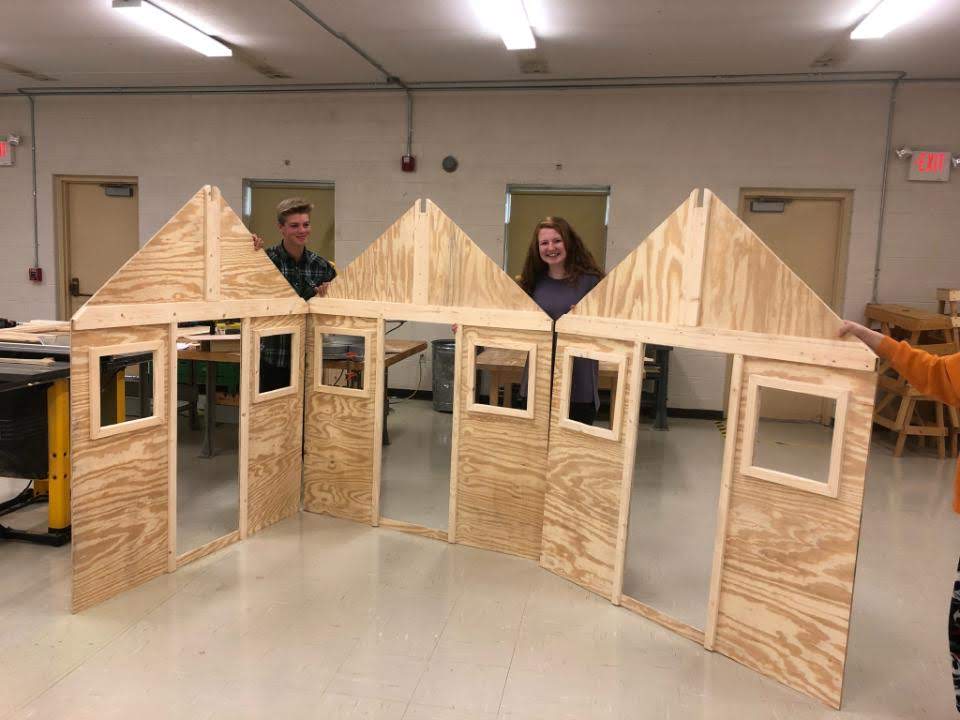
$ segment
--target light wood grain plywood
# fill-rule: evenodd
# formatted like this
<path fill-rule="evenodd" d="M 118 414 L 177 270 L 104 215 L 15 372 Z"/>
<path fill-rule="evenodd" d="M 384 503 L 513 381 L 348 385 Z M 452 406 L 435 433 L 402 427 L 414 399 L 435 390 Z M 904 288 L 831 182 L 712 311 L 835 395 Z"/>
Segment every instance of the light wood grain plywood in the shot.
<path fill-rule="evenodd" d="M 500 343 L 531 343 L 536 345 L 537 366 L 534 372 L 537 397 L 533 398 L 534 416 L 529 418 L 484 414 L 469 411 L 469 402 L 459 403 L 457 489 L 455 528 L 456 542 L 536 559 L 540 555 L 549 426 L 549 402 L 551 363 L 551 335 L 543 332 L 496 330 L 463 327 L 463 341 L 457 345 L 462 356 L 476 345 L 496 346 Z M 463 399 L 472 385 L 465 372 L 458 379 L 457 391 Z M 467 358 L 461 357 L 461 367 L 466 366 Z"/>
<path fill-rule="evenodd" d="M 377 398 L 383 388 L 376 387 L 368 396 L 349 396 L 316 391 L 314 382 L 317 365 L 315 354 L 315 327 L 339 327 L 346 333 L 357 330 L 373 333 L 365 352 L 366 382 L 374 383 L 382 356 L 377 319 L 313 314 L 309 316 L 306 373 L 307 401 L 305 417 L 304 509 L 311 512 L 322 513 L 366 523 L 371 522 L 377 473 L 375 445 L 380 443 L 377 419 Z"/>
<path fill-rule="evenodd" d="M 149 303 L 204 300 L 204 217 L 205 199 L 211 188 L 207 186 L 199 191 L 132 257 L 91 297 L 87 304 L 92 306 L 119 303 Z"/>
<path fill-rule="evenodd" d="M 431 251 L 430 255 L 428 304 L 433 305 L 461 307 L 490 308 L 524 311 L 538 311 L 538 307 L 530 297 L 445 214 L 433 202 L 428 200 L 426 213 L 420 216 L 418 221 L 428 224 Z"/>
<path fill-rule="evenodd" d="M 299 508 L 302 464 L 303 394 L 299 392 L 256 403 L 249 403 L 249 422 L 247 492 L 247 530 L 251 534 L 295 513 Z M 257 331 L 268 331 L 280 327 L 297 326 L 302 337 L 305 327 L 304 316 L 255 318 L 249 321 L 250 336 L 254 337 Z M 245 390 L 252 398 L 255 391 L 256 373 L 248 371 L 243 373 L 247 383 Z M 302 356 L 292 361 L 301 363 L 299 370 L 302 374 Z"/>
<path fill-rule="evenodd" d="M 747 359 L 744 363 L 744 377 L 755 374 L 846 388 L 850 393 L 839 492 L 836 499 L 747 477 L 740 471 L 744 456 L 742 445 L 747 403 L 746 392 L 741 395 L 734 466 L 724 547 L 714 648 L 733 659 L 837 708 L 840 703 L 861 516 L 863 486 L 871 422 L 875 378 L 874 374 L 822 369 L 782 362 Z"/>
<path fill-rule="evenodd" d="M 263 250 L 254 250 L 252 242 L 252 236 L 240 219 L 226 202 L 221 201 L 220 227 L 221 231 L 220 250 L 220 290 L 222 299 L 281 298 L 296 298 L 297 294 L 276 267 Z"/>
<path fill-rule="evenodd" d="M 708 230 L 707 247 L 702 296 L 701 321 L 703 326 L 780 335 L 835 339 L 841 321 L 819 297 L 723 203 L 714 199 Z"/>
<path fill-rule="evenodd" d="M 620 518 L 625 444 L 587 434 L 560 426 L 561 383 L 555 380 L 552 402 L 550 439 L 540 564 L 547 569 L 605 597 L 613 597 L 616 559 Z M 629 359 L 634 351 L 633 343 L 614 340 L 594 339 L 592 343 L 598 352 L 623 354 Z M 586 338 L 559 334 L 556 355 L 561 361 L 567 344 L 588 342 Z M 620 385 L 624 390 L 621 397 L 632 398 L 632 364 L 628 363 Z M 638 412 L 633 405 L 624 409 L 625 413 Z M 554 373 L 561 372 L 558 364 Z"/>
<path fill-rule="evenodd" d="M 168 547 L 169 415 L 164 415 L 161 425 L 125 434 L 93 440 L 90 436 L 90 408 L 88 397 L 90 378 L 89 347 L 155 341 L 170 343 L 169 326 L 145 327 L 73 332 L 71 340 L 71 510 L 72 514 L 73 610 L 78 612 L 166 572 Z M 163 392 L 168 392 L 168 353 L 160 353 L 154 370 L 162 379 Z"/>
<path fill-rule="evenodd" d="M 681 319 L 685 249 L 684 236 L 693 202 L 691 197 L 685 201 L 620 263 L 586 296 L 575 307 L 570 314 L 576 316 L 620 318 L 678 325 Z"/>
<path fill-rule="evenodd" d="M 327 296 L 331 298 L 406 303 L 413 302 L 414 240 L 418 201 L 352 262 L 340 272 L 337 278 L 330 285 Z"/>

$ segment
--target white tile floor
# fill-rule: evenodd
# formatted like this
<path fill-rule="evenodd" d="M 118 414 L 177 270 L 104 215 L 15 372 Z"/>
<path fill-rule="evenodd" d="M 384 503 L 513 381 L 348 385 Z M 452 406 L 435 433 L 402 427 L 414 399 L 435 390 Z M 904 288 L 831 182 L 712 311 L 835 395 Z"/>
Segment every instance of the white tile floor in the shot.
<path fill-rule="evenodd" d="M 418 720 L 537 720 L 639 718 L 810 720 L 816 718 L 955 718 L 944 631 L 948 594 L 960 545 L 960 519 L 949 510 L 954 463 L 912 453 L 893 460 L 889 444 L 877 441 L 872 448 L 842 713 L 837 713 L 539 569 L 533 562 L 314 515 L 300 514 L 249 539 L 79 615 L 69 615 L 69 549 L 0 543 L 0 718 L 192 718 L 368 718 Z M 21 526 L 44 522 L 43 507 L 13 516 Z M 19 483 L 0 483 L 0 497 L 7 497 Z M 682 438 L 672 431 L 657 438 Z"/>

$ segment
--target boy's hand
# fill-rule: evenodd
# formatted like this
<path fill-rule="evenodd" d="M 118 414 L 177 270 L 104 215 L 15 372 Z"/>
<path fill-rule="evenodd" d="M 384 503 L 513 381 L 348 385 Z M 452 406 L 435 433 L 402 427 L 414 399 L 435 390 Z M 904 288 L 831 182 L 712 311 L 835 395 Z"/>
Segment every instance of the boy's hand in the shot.
<path fill-rule="evenodd" d="M 259 236 L 255 234 L 252 235 L 254 250 L 259 250 L 263 248 L 264 243 L 263 239 Z"/>

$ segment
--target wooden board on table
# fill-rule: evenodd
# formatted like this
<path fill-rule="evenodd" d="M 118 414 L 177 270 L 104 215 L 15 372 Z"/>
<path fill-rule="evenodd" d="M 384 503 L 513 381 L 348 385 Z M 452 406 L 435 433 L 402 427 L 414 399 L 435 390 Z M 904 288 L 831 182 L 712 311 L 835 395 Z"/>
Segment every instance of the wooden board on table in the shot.
<path fill-rule="evenodd" d="M 561 426 L 561 362 L 568 345 L 588 345 L 597 352 L 623 354 L 627 359 L 625 374 L 618 384 L 621 389 L 617 402 L 625 400 L 633 383 L 631 359 L 635 344 L 626 341 L 592 339 L 560 334 L 557 341 L 555 377 L 552 402 L 550 438 L 540 565 L 545 568 L 607 598 L 613 597 L 616 589 L 617 552 L 622 513 L 624 464 L 627 460 L 626 449 L 633 446 L 627 433 L 636 427 L 627 421 L 618 442 Z M 637 411 L 627 401 L 624 418 Z"/>
<path fill-rule="evenodd" d="M 953 327 L 952 321 L 949 316 L 903 305 L 870 303 L 866 306 L 865 317 L 869 320 L 884 323 L 892 327 L 896 327 L 915 332 L 934 330 L 945 330 Z"/>
<path fill-rule="evenodd" d="M 306 348 L 306 394 L 304 478 L 304 509 L 310 512 L 321 513 L 365 523 L 373 521 L 376 487 L 379 477 L 379 447 L 381 439 L 377 431 L 377 417 L 382 389 L 376 388 L 365 396 L 350 396 L 320 391 L 315 388 L 315 376 L 317 365 L 315 328 L 319 326 L 343 328 L 345 335 L 355 330 L 377 331 L 377 320 L 310 314 Z M 365 349 L 365 383 L 375 383 L 380 354 L 376 338 L 373 344 Z"/>
<path fill-rule="evenodd" d="M 299 510 L 302 467 L 303 387 L 296 392 L 260 402 L 249 403 L 248 427 L 247 526 L 249 535 L 293 514 Z M 269 318 L 254 318 L 250 320 L 251 337 L 256 331 L 280 327 L 298 327 L 303 338 L 305 321 L 303 316 L 282 316 Z M 249 397 L 254 397 L 257 372 L 247 371 L 243 373 L 248 380 L 246 391 Z M 301 371 L 296 375 L 303 380 L 302 357 L 292 360 L 301 363 Z M 247 357 L 252 357 L 252 348 L 248 348 Z"/>
<path fill-rule="evenodd" d="M 495 330 L 469 327 L 464 329 L 458 352 L 467 353 L 472 342 L 487 348 L 478 358 L 495 351 L 498 341 L 533 343 L 537 344 L 536 395 L 533 399 L 534 415 L 531 419 L 469 411 L 468 380 L 464 372 L 457 380 L 460 394 L 457 451 L 458 458 L 455 521 L 455 538 L 460 543 L 535 559 L 540 555 L 547 460 L 551 363 L 551 335 L 547 332 Z M 462 356 L 460 366 L 467 367 L 466 358 Z"/>
<path fill-rule="evenodd" d="M 748 394 L 742 392 L 736 430 L 737 438 L 721 569 L 714 649 L 749 667 L 837 708 L 840 704 L 860 527 L 865 472 L 876 378 L 872 373 L 818 368 L 798 364 L 746 358 L 743 367 L 744 384 L 752 373 L 850 390 L 838 498 L 828 497 L 746 476 L 740 471 L 743 463 Z"/>
<path fill-rule="evenodd" d="M 168 555 L 168 528 L 169 418 L 165 416 L 159 425 L 94 440 L 90 437 L 90 373 L 100 369 L 89 367 L 89 348 L 152 341 L 170 342 L 168 325 L 73 332 L 71 352 L 71 480 L 73 611 L 78 612 L 166 572 Z M 154 371 L 161 379 L 161 387 L 167 389 L 168 353 L 159 353 Z"/>

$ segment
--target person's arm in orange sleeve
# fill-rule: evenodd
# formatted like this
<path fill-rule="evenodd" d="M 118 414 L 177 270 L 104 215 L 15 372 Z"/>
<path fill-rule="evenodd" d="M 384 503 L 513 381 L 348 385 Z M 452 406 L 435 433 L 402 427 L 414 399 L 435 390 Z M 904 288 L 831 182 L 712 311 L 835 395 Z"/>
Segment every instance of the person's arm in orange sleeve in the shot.
<path fill-rule="evenodd" d="M 850 321 L 845 321 L 838 333 L 841 337 L 848 334 L 856 336 L 881 357 L 890 361 L 892 367 L 920 392 L 951 405 L 960 407 L 960 353 L 943 356 L 934 355 L 913 347 L 904 341 L 898 342 L 887 336 Z"/>

